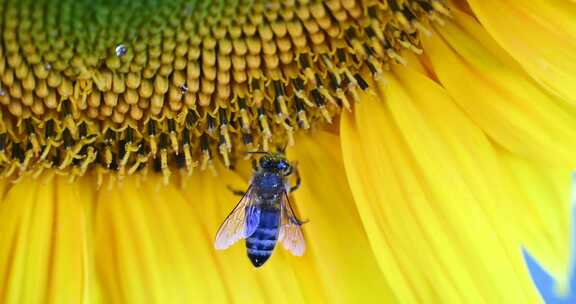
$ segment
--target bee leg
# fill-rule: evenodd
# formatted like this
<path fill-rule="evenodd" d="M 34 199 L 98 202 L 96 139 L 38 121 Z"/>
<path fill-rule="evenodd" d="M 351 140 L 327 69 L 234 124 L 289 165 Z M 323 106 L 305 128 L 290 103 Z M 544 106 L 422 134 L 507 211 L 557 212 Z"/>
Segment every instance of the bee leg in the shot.
<path fill-rule="evenodd" d="M 294 173 L 296 177 L 296 181 L 295 185 L 291 187 L 289 192 L 291 193 L 297 190 L 301 185 L 301 178 L 299 173 L 296 167 L 294 170 Z"/>
<path fill-rule="evenodd" d="M 245 191 L 240 190 L 236 189 L 235 189 L 229 185 L 227 186 L 228 190 L 229 190 L 235 195 L 243 197 L 245 195 Z"/>
<path fill-rule="evenodd" d="M 255 172 L 258 171 L 258 164 L 256 160 L 256 159 L 253 158 L 251 163 L 252 165 L 252 167 Z"/>
<path fill-rule="evenodd" d="M 293 224 L 301 226 L 309 222 L 309 220 L 301 220 L 295 217 L 291 218 L 290 219 L 290 220 Z"/>

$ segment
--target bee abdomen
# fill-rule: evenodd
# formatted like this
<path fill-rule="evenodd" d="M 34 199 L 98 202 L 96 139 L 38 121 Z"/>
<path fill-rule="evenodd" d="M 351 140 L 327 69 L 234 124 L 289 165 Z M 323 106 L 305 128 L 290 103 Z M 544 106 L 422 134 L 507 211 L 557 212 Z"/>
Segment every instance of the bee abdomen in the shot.
<path fill-rule="evenodd" d="M 253 235 L 246 239 L 247 254 L 252 263 L 256 268 L 264 264 L 271 255 L 274 248 L 276 244 L 277 238 L 277 229 L 257 228 Z"/>
<path fill-rule="evenodd" d="M 255 267 L 258 267 L 264 264 L 271 255 L 277 241 L 278 233 L 278 227 L 280 214 L 278 210 L 272 209 L 262 209 L 261 211 L 259 224 L 254 233 L 249 237 L 246 240 L 247 255 Z"/>

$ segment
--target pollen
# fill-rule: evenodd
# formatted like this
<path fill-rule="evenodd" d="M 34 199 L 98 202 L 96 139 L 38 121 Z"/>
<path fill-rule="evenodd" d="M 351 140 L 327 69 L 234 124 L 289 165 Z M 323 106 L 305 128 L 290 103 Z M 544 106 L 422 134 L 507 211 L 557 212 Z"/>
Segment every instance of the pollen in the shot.
<path fill-rule="evenodd" d="M 421 53 L 420 36 L 428 34 L 427 22 L 439 22 L 450 14 L 441 0 L 338 0 L 134 1 L 50 0 L 37 1 L 7 0 L 0 3 L 0 177 L 15 179 L 27 174 L 37 176 L 47 168 L 75 177 L 94 171 L 121 175 L 134 174 L 150 169 L 161 173 L 168 179 L 174 170 L 190 174 L 194 169 L 211 167 L 215 160 L 230 168 L 249 151 L 275 150 L 293 144 L 295 132 L 312 129 L 335 121 L 341 111 L 351 110 L 359 90 L 369 90 L 368 77 L 378 78 L 393 64 L 404 64 L 403 51 Z"/>

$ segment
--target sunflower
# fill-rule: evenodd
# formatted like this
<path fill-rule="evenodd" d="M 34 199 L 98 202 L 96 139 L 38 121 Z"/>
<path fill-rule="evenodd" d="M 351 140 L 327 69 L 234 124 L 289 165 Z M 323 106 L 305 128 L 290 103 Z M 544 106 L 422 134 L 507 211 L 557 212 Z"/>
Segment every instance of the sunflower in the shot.
<path fill-rule="evenodd" d="M 5 0 L 0 3 L 0 303 L 303 303 L 537 303 L 541 300 L 522 259 L 523 247 L 562 283 L 567 277 L 571 170 L 576 166 L 576 3 L 564 0 L 453 0 L 234 0 L 208 1 Z M 217 228 L 238 200 L 226 187 L 245 188 L 250 178 L 250 152 L 285 150 L 289 159 L 297 164 L 304 184 L 290 197 L 300 216 L 311 221 L 303 226 L 308 248 L 303 257 L 293 257 L 279 248 L 263 268 L 253 269 L 241 245 L 217 253 L 212 246 Z"/>

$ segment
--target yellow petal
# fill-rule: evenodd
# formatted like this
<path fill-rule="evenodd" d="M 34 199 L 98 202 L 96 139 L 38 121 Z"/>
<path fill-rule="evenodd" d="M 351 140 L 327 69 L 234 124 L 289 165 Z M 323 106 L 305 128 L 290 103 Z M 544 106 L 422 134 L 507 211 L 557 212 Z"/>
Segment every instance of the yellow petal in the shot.
<path fill-rule="evenodd" d="M 91 281 L 87 258 L 86 245 L 88 241 L 84 211 L 86 199 L 80 199 L 75 193 L 75 187 L 58 178 L 44 177 L 42 182 L 25 178 L 10 188 L 0 207 L 0 216 L 3 220 L 0 226 L 0 264 L 3 270 L 0 280 L 0 297 L 3 303 L 35 303 L 42 302 L 65 303 L 79 303 L 87 299 L 90 295 L 87 287 Z"/>
<path fill-rule="evenodd" d="M 216 271 L 217 267 L 209 251 L 208 242 L 201 233 L 200 227 L 195 220 L 190 203 L 212 203 L 195 198 L 187 202 L 176 189 L 174 185 L 164 186 L 159 176 L 149 176 L 147 180 L 138 184 L 135 178 L 129 178 L 110 190 L 105 189 L 100 191 L 97 209 L 95 211 L 95 258 L 105 297 L 115 303 L 174 303 L 205 302 L 210 299 L 216 302 L 226 301 L 227 295 Z"/>
<path fill-rule="evenodd" d="M 93 268 L 92 245 L 92 237 L 88 215 L 88 209 L 94 204 L 92 193 L 93 185 L 73 184 L 63 177 L 57 177 L 54 185 L 55 189 L 54 194 L 54 221 L 50 238 L 51 248 L 51 260 L 49 264 L 52 273 L 48 287 L 48 298 L 53 299 L 53 303 L 66 303 L 81 298 L 83 303 L 99 297 L 98 291 L 95 287 L 95 280 Z M 45 195 L 39 194 L 38 198 L 48 198 Z M 40 200 L 39 204 L 44 203 Z"/>
<path fill-rule="evenodd" d="M 543 166 L 514 155 L 502 149 L 498 149 L 499 158 L 502 164 L 502 168 L 507 174 L 502 186 L 515 190 L 510 192 L 512 199 L 502 206 L 504 215 L 503 220 L 514 219 L 514 223 L 517 227 L 518 234 L 523 246 L 559 281 L 561 285 L 566 283 L 570 254 L 570 218 L 572 187 L 572 170 L 568 168 L 552 168 Z"/>
<path fill-rule="evenodd" d="M 494 43 L 489 40 L 477 23 L 462 13 L 454 12 L 457 22 L 448 22 L 445 26 L 437 27 L 437 34 L 430 38 L 424 38 L 423 42 L 433 68 L 439 80 L 455 100 L 492 139 L 513 153 L 550 165 L 576 167 L 576 159 L 573 152 L 576 148 L 576 111 L 545 91 L 511 62 Z"/>
<path fill-rule="evenodd" d="M 2 270 L 2 280 L 0 285 L 1 291 L 2 302 L 11 303 L 17 303 L 22 301 L 26 296 L 24 290 L 26 283 L 38 288 L 41 293 L 45 292 L 47 281 L 43 274 L 46 272 L 48 262 L 46 256 L 38 257 L 41 261 L 34 263 L 42 268 L 32 272 L 29 280 L 25 280 L 27 254 L 29 245 L 28 232 L 32 226 L 30 223 L 31 214 L 35 204 L 36 199 L 37 185 L 26 178 L 10 189 L 0 207 L 0 214 L 4 220 L 1 222 L 0 230 L 2 237 L 2 242 L 0 242 L 0 265 Z M 42 240 L 31 243 L 32 247 L 43 247 L 41 252 L 46 252 L 49 247 L 45 236 Z M 44 223 L 43 230 L 47 230 L 51 223 Z"/>
<path fill-rule="evenodd" d="M 481 197 L 483 206 L 490 216 L 493 224 L 506 240 L 507 246 L 511 246 L 510 251 L 514 253 L 519 246 L 526 246 L 557 278 L 564 279 L 569 262 L 569 238 L 570 198 L 572 187 L 571 169 L 567 167 L 551 167 L 524 159 L 497 146 L 493 149 L 493 145 L 488 145 L 476 128 L 466 128 L 472 122 L 457 118 L 463 115 L 450 111 L 450 104 L 442 104 L 430 97 L 430 93 L 414 83 L 418 76 L 406 69 L 398 68 L 395 72 L 402 84 L 413 97 L 417 94 L 422 94 L 419 100 L 428 101 L 419 104 L 421 109 L 429 108 L 425 113 L 430 120 L 436 120 L 439 127 L 444 127 L 444 140 L 450 140 L 452 136 L 460 141 L 467 139 L 469 148 L 476 157 L 469 161 L 469 166 L 459 165 L 460 170 L 467 175 L 466 182 L 474 189 L 477 197 Z M 470 152 L 465 152 L 459 159 L 465 160 Z M 483 156 L 483 163 L 478 157 Z M 413 138 L 412 134 L 406 138 Z M 472 133 L 478 134 L 472 137 Z"/>
<path fill-rule="evenodd" d="M 347 183 L 346 176 L 343 166 L 338 136 L 319 131 L 309 135 L 299 136 L 296 140 L 298 144 L 289 153 L 289 158 L 298 162 L 298 168 L 302 177 L 302 186 L 294 194 L 294 203 L 298 208 L 300 217 L 310 221 L 303 226 L 307 242 L 306 260 L 314 264 L 297 263 L 297 271 L 305 267 L 314 266 L 320 279 L 317 283 L 310 282 L 325 293 L 327 303 L 384 303 L 397 302 L 391 290 L 395 285 L 388 286 L 372 252 Z"/>
<path fill-rule="evenodd" d="M 532 77 L 559 97 L 576 104 L 576 91 L 573 86 L 576 81 L 576 3 L 564 0 L 550 0 L 546 1 L 534 0 L 517 1 L 513 0 L 468 0 L 470 6 L 479 20 L 496 41 L 520 63 Z"/>
<path fill-rule="evenodd" d="M 389 85 L 385 88 L 379 83 L 382 101 L 371 95 L 364 95 L 355 113 L 355 117 L 344 115 L 341 128 L 342 144 L 345 165 L 354 198 L 371 242 L 389 283 L 393 286 L 398 298 L 404 303 L 426 302 L 451 303 L 473 302 L 478 303 L 512 302 L 531 303 L 537 301 L 537 295 L 532 286 L 520 255 L 520 246 L 506 235 L 507 230 L 493 219 L 494 204 L 502 203 L 503 193 L 489 188 L 495 184 L 491 175 L 497 165 L 491 146 L 480 130 L 453 104 L 447 93 L 427 78 L 406 69 L 400 69 L 387 77 Z"/>

